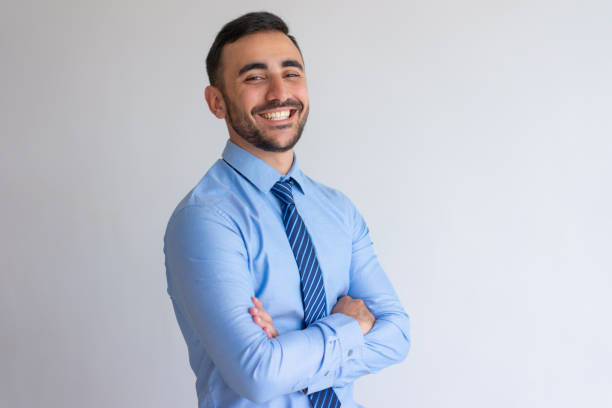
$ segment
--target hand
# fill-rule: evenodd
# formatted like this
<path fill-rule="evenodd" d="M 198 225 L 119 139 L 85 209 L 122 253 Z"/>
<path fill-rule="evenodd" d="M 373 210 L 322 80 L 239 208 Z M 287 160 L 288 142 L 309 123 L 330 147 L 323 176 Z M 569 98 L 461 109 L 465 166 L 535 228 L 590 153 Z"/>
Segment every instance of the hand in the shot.
<path fill-rule="evenodd" d="M 342 313 L 357 320 L 364 335 L 370 331 L 373 326 L 375 319 L 373 315 L 367 307 L 362 299 L 354 299 L 349 296 L 342 296 L 334 306 L 331 313 Z"/>
<path fill-rule="evenodd" d="M 264 310 L 263 305 L 261 301 L 255 297 L 250 298 L 255 306 L 256 307 L 249 308 L 249 312 L 252 316 L 255 323 L 263 329 L 268 338 L 274 338 L 279 335 L 273 324 L 273 321 L 270 315 Z"/>

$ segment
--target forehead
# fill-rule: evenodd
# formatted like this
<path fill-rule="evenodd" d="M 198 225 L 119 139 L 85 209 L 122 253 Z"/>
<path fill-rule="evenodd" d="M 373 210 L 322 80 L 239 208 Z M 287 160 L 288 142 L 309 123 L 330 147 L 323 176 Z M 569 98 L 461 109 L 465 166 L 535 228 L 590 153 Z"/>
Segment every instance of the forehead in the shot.
<path fill-rule="evenodd" d="M 278 31 L 265 31 L 247 35 L 232 43 L 226 44 L 223 48 L 221 58 L 221 65 L 225 75 L 237 76 L 240 68 L 247 64 L 255 62 L 261 62 L 266 64 L 270 68 L 280 67 L 282 62 L 286 60 L 297 60 L 303 65 L 302 58 L 299 51 L 288 36 Z"/>

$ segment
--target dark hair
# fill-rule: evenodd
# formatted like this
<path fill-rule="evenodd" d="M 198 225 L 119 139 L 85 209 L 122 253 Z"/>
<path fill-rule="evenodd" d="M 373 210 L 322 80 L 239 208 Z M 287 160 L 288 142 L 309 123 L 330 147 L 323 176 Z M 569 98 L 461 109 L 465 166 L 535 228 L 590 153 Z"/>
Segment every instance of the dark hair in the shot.
<path fill-rule="evenodd" d="M 268 12 L 250 12 L 235 19 L 224 25 L 217 35 L 210 49 L 206 59 L 206 68 L 211 86 L 222 87 L 222 80 L 218 77 L 221 57 L 223 47 L 228 43 L 234 42 L 247 35 L 262 31 L 279 31 L 285 34 L 294 44 L 301 53 L 301 51 L 296 40 L 293 36 L 288 34 L 289 30 L 287 25 L 280 17 Z"/>

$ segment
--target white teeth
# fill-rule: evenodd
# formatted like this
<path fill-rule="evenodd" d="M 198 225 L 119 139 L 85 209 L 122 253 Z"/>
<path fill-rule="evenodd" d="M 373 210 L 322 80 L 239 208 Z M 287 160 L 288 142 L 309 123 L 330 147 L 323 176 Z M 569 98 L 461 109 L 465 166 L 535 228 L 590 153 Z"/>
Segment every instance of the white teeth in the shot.
<path fill-rule="evenodd" d="M 287 119 L 290 115 L 290 111 L 279 111 L 281 112 L 276 112 L 266 113 L 262 114 L 263 117 L 269 120 L 282 120 Z"/>

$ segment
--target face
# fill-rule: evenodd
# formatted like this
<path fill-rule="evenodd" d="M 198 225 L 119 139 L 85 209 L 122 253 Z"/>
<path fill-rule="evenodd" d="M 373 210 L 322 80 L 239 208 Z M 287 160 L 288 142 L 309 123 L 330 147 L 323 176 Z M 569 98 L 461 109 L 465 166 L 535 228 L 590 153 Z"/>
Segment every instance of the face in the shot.
<path fill-rule="evenodd" d="M 224 114 L 231 136 L 240 138 L 256 148 L 270 152 L 284 152 L 293 148 L 299 139 L 307 119 L 309 109 L 307 88 L 302 58 L 297 48 L 287 36 L 278 31 L 271 31 L 251 34 L 225 46 L 222 51 L 220 74 L 223 81 L 222 98 L 225 105 Z"/>

